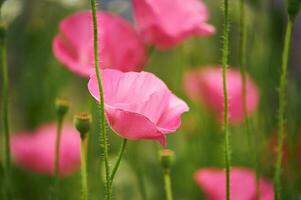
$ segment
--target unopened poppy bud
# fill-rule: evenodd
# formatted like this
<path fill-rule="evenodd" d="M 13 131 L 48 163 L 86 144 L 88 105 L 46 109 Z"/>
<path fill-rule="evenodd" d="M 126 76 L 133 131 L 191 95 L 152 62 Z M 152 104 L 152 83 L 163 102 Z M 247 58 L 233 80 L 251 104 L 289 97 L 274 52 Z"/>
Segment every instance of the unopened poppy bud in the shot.
<path fill-rule="evenodd" d="M 76 128 L 80 133 L 82 139 L 84 139 L 89 131 L 91 127 L 92 119 L 91 115 L 89 113 L 83 112 L 81 113 L 77 113 L 74 117 L 74 124 Z"/>
<path fill-rule="evenodd" d="M 294 19 L 298 13 L 300 9 L 300 4 L 301 4 L 300 0 L 289 0 L 288 3 L 288 13 L 291 18 Z"/>
<path fill-rule="evenodd" d="M 61 98 L 57 98 L 55 102 L 55 107 L 57 114 L 59 117 L 63 117 L 68 111 L 70 106 L 70 101 L 67 99 Z"/>
<path fill-rule="evenodd" d="M 171 167 L 174 160 L 174 153 L 175 155 L 174 151 L 168 149 L 164 149 L 159 152 L 159 154 L 161 165 L 164 170 L 169 170 Z"/>

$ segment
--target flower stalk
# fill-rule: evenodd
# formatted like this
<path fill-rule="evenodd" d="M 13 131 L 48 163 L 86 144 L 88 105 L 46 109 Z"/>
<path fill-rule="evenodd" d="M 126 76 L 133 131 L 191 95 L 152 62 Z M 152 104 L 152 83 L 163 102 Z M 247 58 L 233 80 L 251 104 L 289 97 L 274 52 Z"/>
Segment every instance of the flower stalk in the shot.
<path fill-rule="evenodd" d="M 82 200 L 88 200 L 88 187 L 87 168 L 87 147 L 88 133 L 90 129 L 91 125 L 91 115 L 88 113 L 78 113 L 74 118 L 74 124 L 77 130 L 79 131 L 81 140 L 81 175 L 82 195 Z"/>
<path fill-rule="evenodd" d="M 227 69 L 228 65 L 229 49 L 229 4 L 228 0 L 224 0 L 223 4 L 224 8 L 224 22 L 223 39 L 222 60 L 222 73 L 223 85 L 224 105 L 224 109 L 223 126 L 224 138 L 225 157 L 226 175 L 226 200 L 230 200 L 230 178 L 231 156 L 230 135 L 228 124 L 229 122 L 228 110 L 229 110 L 228 100 L 227 87 Z"/>
<path fill-rule="evenodd" d="M 54 171 L 54 175 L 52 192 L 50 196 L 51 199 L 57 199 L 58 195 L 58 186 L 60 171 L 60 153 L 61 135 L 63 126 L 64 118 L 68 111 L 70 106 L 70 102 L 66 99 L 58 98 L 55 102 L 55 106 L 57 118 L 57 128 L 56 133 L 55 150 Z"/>
<path fill-rule="evenodd" d="M 81 176 L 82 194 L 82 200 L 88 200 L 88 187 L 87 170 L 87 137 L 83 138 L 81 138 Z"/>
<path fill-rule="evenodd" d="M 55 160 L 54 171 L 54 175 L 55 179 L 58 179 L 59 175 L 59 169 L 60 151 L 61 135 L 62 131 L 64 118 L 68 111 L 70 106 L 70 102 L 68 100 L 59 98 L 59 99 L 56 100 L 55 105 L 57 117 L 57 129 L 56 133 L 55 152 Z"/>
<path fill-rule="evenodd" d="M 123 139 L 119 152 L 117 158 L 116 162 L 113 168 L 112 173 L 110 177 L 111 184 L 112 184 L 115 176 L 120 164 L 122 158 L 127 144 L 127 139 Z"/>
<path fill-rule="evenodd" d="M 279 94 L 278 99 L 279 97 L 278 120 L 278 136 L 277 155 L 277 159 L 275 165 L 274 183 L 275 191 L 275 197 L 274 195 L 275 200 L 281 200 L 282 198 L 281 178 L 282 170 L 281 164 L 282 164 L 283 157 L 282 152 L 283 154 L 283 146 L 285 135 L 285 119 L 286 99 L 287 71 L 291 45 L 292 39 L 292 33 L 296 15 L 298 14 L 300 7 L 300 1 L 296 0 L 288 0 L 288 21 L 286 29 L 285 39 L 283 52 L 282 57 L 281 73 L 280 77 Z"/>
<path fill-rule="evenodd" d="M 163 170 L 164 186 L 166 198 L 166 200 L 173 200 L 173 197 L 171 183 L 171 179 L 170 172 L 171 168 L 174 158 L 174 152 L 170 150 L 166 149 L 162 150 L 159 153 L 161 164 L 161 166 Z"/>
<path fill-rule="evenodd" d="M 100 98 L 99 106 L 100 120 L 100 125 L 102 137 L 102 142 L 101 147 L 102 145 L 104 153 L 105 173 L 105 199 L 108 200 L 112 199 L 111 182 L 110 173 L 109 152 L 108 137 L 107 139 L 106 125 L 104 109 L 104 100 L 103 89 L 102 85 L 100 68 L 98 54 L 99 56 L 98 41 L 98 34 L 97 15 L 97 11 L 96 0 L 91 0 L 91 7 L 93 19 L 93 26 L 94 48 L 94 57 L 95 67 L 97 79 Z"/>

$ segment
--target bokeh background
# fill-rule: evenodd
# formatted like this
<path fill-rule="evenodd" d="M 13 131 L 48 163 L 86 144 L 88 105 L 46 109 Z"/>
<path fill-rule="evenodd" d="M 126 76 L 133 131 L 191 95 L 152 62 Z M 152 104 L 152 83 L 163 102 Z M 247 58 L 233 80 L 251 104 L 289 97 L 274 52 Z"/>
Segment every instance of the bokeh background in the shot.
<path fill-rule="evenodd" d="M 57 61 L 52 54 L 52 41 L 58 29 L 59 22 L 66 16 L 80 10 L 90 9 L 88 0 L 7 0 L 2 10 L 3 16 L 8 25 L 8 56 L 10 76 L 10 123 L 12 132 L 33 129 L 44 123 L 56 120 L 53 103 L 56 97 L 68 97 L 73 103 L 67 119 L 72 122 L 72 113 L 79 111 L 88 111 L 93 113 L 94 127 L 89 139 L 88 171 L 91 200 L 101 199 L 103 194 L 102 170 L 100 140 L 97 130 L 97 119 L 96 104 L 87 91 L 87 80 L 76 76 Z M 172 91 L 188 102 L 191 111 L 183 116 L 182 126 L 176 133 L 168 136 L 168 147 L 176 152 L 176 159 L 172 171 L 172 183 L 175 200 L 205 199 L 193 179 L 193 175 L 196 170 L 203 167 L 223 167 L 223 137 L 220 125 L 203 105 L 194 103 L 186 97 L 183 88 L 183 76 L 185 71 L 192 68 L 219 64 L 221 59 L 222 1 L 204 0 L 210 11 L 210 23 L 216 27 L 217 32 L 214 36 L 190 39 L 176 48 L 164 51 L 153 51 L 144 70 L 152 72 L 165 81 Z M 261 95 L 259 108 L 251 118 L 251 129 L 256 149 L 253 153 L 258 155 L 258 168 L 260 175 L 273 180 L 274 146 L 271 144 L 276 133 L 277 113 L 277 88 L 280 74 L 281 54 L 286 23 L 285 6 L 283 0 L 252 0 L 247 2 L 247 69 L 259 87 Z M 144 199 L 155 200 L 164 198 L 162 173 L 158 159 L 158 152 L 162 147 L 154 142 L 143 141 L 139 142 L 130 142 L 116 179 L 114 187 L 114 199 L 135 200 Z M 299 16 L 294 30 L 292 51 L 289 68 L 286 141 L 288 161 L 284 166 L 283 181 L 285 196 L 288 200 L 301 199 L 301 113 L 301 54 L 301 16 Z M 51 178 L 21 169 L 13 165 L 13 188 L 16 200 L 36 200 L 47 199 Z M 252 156 L 249 151 L 243 124 L 231 126 L 232 165 L 252 167 Z M 238 1 L 230 1 L 231 12 L 230 65 L 234 67 L 239 64 L 239 12 Z M 69 200 L 80 199 L 80 173 L 75 174 L 60 181 L 60 199 Z M 132 21 L 131 3 L 127 0 L 100 0 L 99 9 L 109 10 Z M 122 140 L 110 131 L 110 143 L 112 159 L 114 159 Z"/>

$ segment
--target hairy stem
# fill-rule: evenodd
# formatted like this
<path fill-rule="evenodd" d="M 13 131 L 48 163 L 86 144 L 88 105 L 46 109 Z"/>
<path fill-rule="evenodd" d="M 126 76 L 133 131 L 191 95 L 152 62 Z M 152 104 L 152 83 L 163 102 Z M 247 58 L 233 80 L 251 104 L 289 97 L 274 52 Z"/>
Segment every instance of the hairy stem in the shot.
<path fill-rule="evenodd" d="M 281 170 L 282 158 L 283 146 L 285 131 L 285 119 L 286 97 L 287 74 L 288 61 L 289 57 L 289 56 L 292 37 L 292 33 L 294 21 L 294 17 L 289 17 L 287 26 L 286 31 L 285 40 L 282 58 L 281 74 L 280 78 L 279 93 L 279 98 L 278 119 L 278 139 L 277 154 L 277 158 L 275 168 L 274 182 L 275 190 L 275 200 L 280 200 L 281 198 L 281 174 L 282 168 Z"/>
<path fill-rule="evenodd" d="M 94 57 L 95 67 L 98 84 L 100 99 L 99 105 L 100 121 L 100 125 L 102 137 L 102 142 L 101 147 L 102 145 L 104 153 L 105 173 L 105 199 L 109 200 L 112 198 L 111 191 L 110 169 L 109 156 L 109 150 L 107 134 L 106 129 L 106 125 L 104 109 L 104 99 L 102 83 L 101 79 L 101 75 L 98 56 L 99 55 L 98 42 L 98 34 L 97 15 L 97 11 L 96 0 L 91 0 L 91 7 L 93 18 L 93 24 L 94 46 Z"/>
<path fill-rule="evenodd" d="M 226 200 L 230 200 L 230 178 L 231 156 L 230 135 L 228 124 L 228 104 L 227 83 L 227 68 L 228 64 L 229 48 L 229 4 L 228 0 L 224 0 L 224 23 L 223 40 L 222 61 L 222 72 L 223 84 L 224 106 L 224 112 L 223 125 L 224 137 L 225 137 L 224 141 L 225 155 L 226 177 Z"/>

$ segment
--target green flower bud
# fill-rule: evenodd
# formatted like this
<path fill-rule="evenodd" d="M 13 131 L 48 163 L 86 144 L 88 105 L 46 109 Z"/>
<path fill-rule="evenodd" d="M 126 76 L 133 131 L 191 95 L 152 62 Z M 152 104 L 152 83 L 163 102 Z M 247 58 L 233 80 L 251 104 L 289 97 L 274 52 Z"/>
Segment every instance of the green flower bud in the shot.
<path fill-rule="evenodd" d="M 57 98 L 55 102 L 55 106 L 56 112 L 59 117 L 63 117 L 68 111 L 70 106 L 70 101 L 67 99 L 61 98 Z"/>
<path fill-rule="evenodd" d="M 174 151 L 168 149 L 164 149 L 159 152 L 159 154 L 161 165 L 164 170 L 169 170 L 171 167 L 173 163 L 174 159 L 174 153 L 175 155 Z"/>
<path fill-rule="evenodd" d="M 92 119 L 91 115 L 89 113 L 83 112 L 81 113 L 77 113 L 74 117 L 74 124 L 76 128 L 79 132 L 81 136 L 82 139 L 84 139 L 89 131 L 91 127 Z"/>

